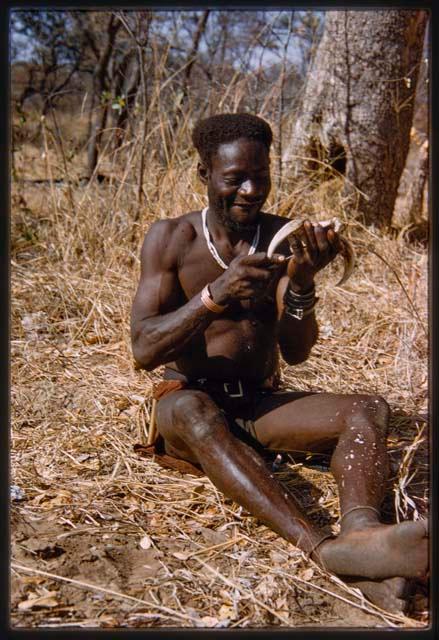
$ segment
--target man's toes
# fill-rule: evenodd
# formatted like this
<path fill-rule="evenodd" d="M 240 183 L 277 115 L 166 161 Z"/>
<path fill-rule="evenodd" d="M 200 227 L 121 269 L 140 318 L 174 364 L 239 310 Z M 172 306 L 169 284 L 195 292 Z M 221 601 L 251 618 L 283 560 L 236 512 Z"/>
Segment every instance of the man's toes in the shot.
<path fill-rule="evenodd" d="M 401 523 L 396 526 L 395 532 L 397 532 L 398 536 L 402 536 L 402 540 L 404 540 L 407 544 L 412 543 L 419 543 L 423 539 L 428 538 L 428 525 L 427 520 L 423 519 L 415 521 L 406 521 Z"/>
<path fill-rule="evenodd" d="M 411 585 L 411 581 L 408 579 L 400 577 L 393 577 L 381 581 L 381 584 L 385 587 L 388 592 L 393 594 L 395 597 L 400 598 L 406 599 L 410 595 L 412 591 Z"/>
<path fill-rule="evenodd" d="M 349 586 L 358 588 L 369 601 L 380 608 L 394 614 L 403 614 L 407 611 L 408 605 L 407 599 L 410 592 L 410 588 L 409 581 L 403 578 L 395 577 L 379 581 L 375 581 L 364 579 L 350 578 L 345 581 Z"/>
<path fill-rule="evenodd" d="M 420 522 L 418 523 L 423 526 L 425 533 L 425 537 L 429 537 L 429 523 L 427 518 L 422 517 L 416 522 Z"/>

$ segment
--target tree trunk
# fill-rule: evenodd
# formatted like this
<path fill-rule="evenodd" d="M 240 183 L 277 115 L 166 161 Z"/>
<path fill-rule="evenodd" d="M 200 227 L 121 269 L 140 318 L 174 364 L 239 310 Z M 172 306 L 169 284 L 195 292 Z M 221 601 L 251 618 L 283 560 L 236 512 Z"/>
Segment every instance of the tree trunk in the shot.
<path fill-rule="evenodd" d="M 131 48 L 127 52 L 118 66 L 115 75 L 113 94 L 116 98 L 120 96 L 124 98 L 126 104 L 113 114 L 113 125 L 115 128 L 115 139 L 114 144 L 115 148 L 119 148 L 123 142 L 126 132 L 129 117 L 134 107 L 136 97 L 140 82 L 140 69 L 135 49 Z"/>
<path fill-rule="evenodd" d="M 205 32 L 210 10 L 204 10 L 198 20 L 197 27 L 194 34 L 191 48 L 187 56 L 180 97 L 177 103 L 171 123 L 170 128 L 173 133 L 178 129 L 178 123 L 182 114 L 184 117 L 184 108 L 188 98 L 189 92 L 189 85 L 193 67 L 196 61 L 198 53 L 201 38 Z"/>
<path fill-rule="evenodd" d="M 324 31 L 313 65 L 308 76 L 301 113 L 296 123 L 293 140 L 283 159 L 292 166 L 292 175 L 297 178 L 305 173 L 329 164 L 340 173 L 345 175 L 344 196 L 353 216 L 368 224 L 387 227 L 391 222 L 399 182 L 409 147 L 415 93 L 419 68 L 421 62 L 427 15 L 425 11 L 390 10 L 347 11 L 327 11 Z M 319 176 L 328 177 L 328 172 L 319 171 Z"/>
<path fill-rule="evenodd" d="M 429 150 L 428 139 L 422 145 L 419 151 L 419 158 L 414 173 L 412 182 L 407 195 L 407 214 L 409 224 L 415 224 L 421 220 L 423 212 L 425 186 L 427 182 L 429 167 Z"/>
<path fill-rule="evenodd" d="M 94 118 L 91 134 L 88 145 L 87 154 L 87 175 L 90 180 L 96 167 L 98 159 L 100 142 L 106 125 L 108 110 L 108 105 L 107 100 L 103 99 L 103 93 L 108 87 L 107 73 L 110 60 L 113 54 L 115 41 L 117 33 L 121 25 L 120 22 L 116 21 L 115 16 L 111 13 L 107 27 L 107 40 L 106 45 L 101 55 L 95 70 L 93 80 L 93 89 L 97 98 L 100 103 L 100 107 Z"/>
<path fill-rule="evenodd" d="M 197 55 L 201 38 L 205 31 L 207 22 L 209 16 L 210 10 L 204 10 L 199 18 L 193 40 L 191 49 L 188 55 L 187 61 L 188 63 L 185 69 L 182 91 L 182 98 L 181 107 L 186 100 L 188 95 L 189 84 L 193 66 L 196 60 Z"/>

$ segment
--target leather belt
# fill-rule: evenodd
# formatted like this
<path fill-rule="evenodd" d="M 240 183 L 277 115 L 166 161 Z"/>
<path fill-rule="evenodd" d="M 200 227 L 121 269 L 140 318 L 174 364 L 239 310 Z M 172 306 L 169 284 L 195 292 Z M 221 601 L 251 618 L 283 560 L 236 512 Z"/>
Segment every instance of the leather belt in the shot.
<path fill-rule="evenodd" d="M 201 378 L 191 380 L 179 372 L 166 367 L 164 374 L 165 379 L 172 379 L 184 381 L 189 385 L 193 385 L 199 388 L 218 392 L 222 393 L 230 398 L 242 398 L 258 389 L 262 389 L 263 381 L 255 381 L 236 379 L 225 381 L 213 379 Z"/>

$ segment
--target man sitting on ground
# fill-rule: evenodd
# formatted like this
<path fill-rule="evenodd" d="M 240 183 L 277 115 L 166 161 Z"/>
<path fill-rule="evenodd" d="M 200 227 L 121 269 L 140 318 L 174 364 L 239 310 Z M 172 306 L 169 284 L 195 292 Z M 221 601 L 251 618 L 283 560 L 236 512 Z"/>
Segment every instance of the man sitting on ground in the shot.
<path fill-rule="evenodd" d="M 221 114 L 198 122 L 192 137 L 200 156 L 197 175 L 207 187 L 208 208 L 154 223 L 145 237 L 141 255 L 141 277 L 132 310 L 132 341 L 134 357 L 140 367 L 151 370 L 165 363 L 165 379 L 177 381 L 157 404 L 157 425 L 169 455 L 198 464 L 216 487 L 285 539 L 302 549 L 324 568 L 359 587 L 373 601 L 390 610 L 401 607 L 408 578 L 426 576 L 429 549 L 425 524 L 421 521 L 387 525 L 380 523 L 380 510 L 388 469 L 386 446 L 389 406 L 380 396 L 293 391 L 276 392 L 274 381 L 280 354 L 290 366 L 306 361 L 318 336 L 314 275 L 333 260 L 341 247 L 336 231 L 307 222 L 293 245 L 294 259 L 285 260 L 290 247 L 285 242 L 270 260 L 266 252 L 271 239 L 287 220 L 261 211 L 271 189 L 269 151 L 272 140 L 271 128 L 263 119 L 247 114 Z M 338 485 L 341 515 L 341 532 L 336 538 L 312 524 L 293 498 L 276 479 L 260 453 L 266 450 L 277 452 L 332 452 L 330 468 Z"/>

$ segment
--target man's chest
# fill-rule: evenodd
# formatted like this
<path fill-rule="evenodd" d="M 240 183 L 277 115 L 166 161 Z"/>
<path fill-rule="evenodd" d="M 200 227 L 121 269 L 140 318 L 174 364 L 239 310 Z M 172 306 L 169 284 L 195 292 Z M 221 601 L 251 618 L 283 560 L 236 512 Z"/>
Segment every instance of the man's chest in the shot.
<path fill-rule="evenodd" d="M 195 242 L 181 253 L 178 266 L 178 279 L 185 299 L 189 300 L 201 291 L 205 285 L 213 282 L 218 278 L 225 275 L 225 270 L 216 260 L 209 250 L 205 242 Z M 247 316 L 249 312 L 252 317 L 256 316 L 261 321 L 268 320 L 273 314 L 275 305 L 274 298 L 278 278 L 274 277 L 262 293 L 260 299 L 244 300 L 237 300 L 230 305 L 230 312 L 233 317 L 242 319 L 242 315 Z M 220 255 L 226 264 L 234 259 L 224 251 Z"/>
<path fill-rule="evenodd" d="M 225 269 L 219 264 L 210 250 L 204 238 L 199 238 L 187 247 L 183 247 L 178 260 L 178 276 L 181 287 L 187 299 L 190 299 L 202 289 L 205 285 L 214 281 L 225 273 Z M 229 252 L 224 251 L 218 255 L 224 260 L 225 264 L 229 264 L 233 259 L 233 255 Z"/>

